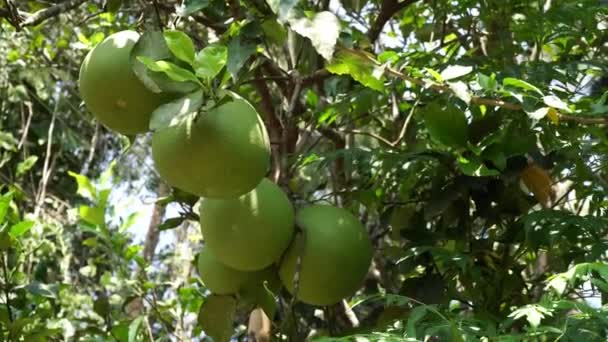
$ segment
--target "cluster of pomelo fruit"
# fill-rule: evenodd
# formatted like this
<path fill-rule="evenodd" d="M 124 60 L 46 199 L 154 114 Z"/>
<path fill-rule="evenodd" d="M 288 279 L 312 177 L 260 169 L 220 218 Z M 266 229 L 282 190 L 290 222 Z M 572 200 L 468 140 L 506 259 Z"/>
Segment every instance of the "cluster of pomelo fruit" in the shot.
<path fill-rule="evenodd" d="M 287 290 L 294 294 L 294 276 L 299 272 L 297 299 L 315 305 L 329 305 L 355 293 L 367 272 L 371 261 L 372 247 L 363 225 L 349 211 L 329 205 L 312 205 L 296 211 L 281 188 L 265 177 L 270 163 L 269 139 L 263 122 L 252 105 L 238 95 L 233 97 L 201 112 L 192 120 L 186 120 L 155 131 L 152 138 L 152 157 L 161 178 L 174 187 L 201 197 L 200 206 L 200 224 L 205 244 L 198 258 L 198 270 L 204 284 L 212 292 L 218 294 L 236 294 L 248 284 L 278 277 Z M 147 132 L 152 112 L 161 105 L 173 100 L 176 96 L 154 93 L 146 88 L 133 71 L 131 64 L 131 53 L 140 36 L 135 31 L 122 31 L 108 37 L 89 52 L 81 67 L 79 85 L 82 98 L 87 108 L 106 126 L 119 133 L 131 135 Z"/>

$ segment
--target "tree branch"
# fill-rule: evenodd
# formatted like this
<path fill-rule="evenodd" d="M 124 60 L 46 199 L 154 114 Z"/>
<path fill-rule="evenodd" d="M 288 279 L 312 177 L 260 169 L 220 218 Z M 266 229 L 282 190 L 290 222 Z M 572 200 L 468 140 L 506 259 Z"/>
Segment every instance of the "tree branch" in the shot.
<path fill-rule="evenodd" d="M 368 38 L 372 44 L 377 40 L 385 25 L 390 19 L 395 14 L 403 9 L 420 0 L 403 0 L 402 2 L 398 2 L 398 0 L 384 0 L 381 5 L 380 11 L 376 19 L 373 23 L 368 33 Z"/>
<path fill-rule="evenodd" d="M 441 93 L 453 93 L 451 88 L 442 84 L 433 83 L 420 79 L 414 78 L 390 67 L 386 67 L 384 74 L 407 81 L 422 87 L 431 89 Z M 477 96 L 471 96 L 471 104 L 485 105 L 504 108 L 509 110 L 518 111 L 523 110 L 523 106 L 515 103 L 510 103 L 500 99 L 485 98 Z M 608 124 L 608 117 L 583 117 L 560 113 L 557 114 L 558 119 L 562 121 L 568 121 L 586 125 L 601 124 Z M 376 60 L 365 52 L 343 47 L 338 48 L 345 50 L 373 63 L 378 64 Z"/>
<path fill-rule="evenodd" d="M 36 12 L 26 17 L 27 18 L 20 23 L 21 26 L 33 26 L 37 25 L 50 18 L 58 15 L 62 13 L 73 9 L 77 7 L 86 2 L 86 0 L 69 0 L 62 3 Z"/>

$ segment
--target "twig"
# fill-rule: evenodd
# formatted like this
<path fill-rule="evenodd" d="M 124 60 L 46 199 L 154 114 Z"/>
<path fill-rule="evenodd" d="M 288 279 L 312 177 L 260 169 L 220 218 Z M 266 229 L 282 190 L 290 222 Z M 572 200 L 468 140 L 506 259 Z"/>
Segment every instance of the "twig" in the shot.
<path fill-rule="evenodd" d="M 27 138 L 31 121 L 33 114 L 33 112 L 31 102 L 26 102 L 25 105 L 28 110 L 28 116 L 26 120 L 26 122 L 24 126 L 21 138 L 18 144 L 17 149 L 21 149 L 21 148 L 24 144 Z"/>
<path fill-rule="evenodd" d="M 100 123 L 97 121 L 95 125 L 95 128 L 93 136 L 90 143 L 90 148 L 89 153 L 86 160 L 85 161 L 81 170 L 80 174 L 85 175 L 87 175 L 90 166 L 95 156 L 96 147 L 100 130 Z"/>
<path fill-rule="evenodd" d="M 380 11 L 376 19 L 373 23 L 368 33 L 368 38 L 372 44 L 377 40 L 385 25 L 387 21 L 389 21 L 393 15 L 410 5 L 420 0 L 405 0 L 399 3 L 398 0 L 384 0 L 381 5 Z"/>
<path fill-rule="evenodd" d="M 146 331 L 150 342 L 154 342 L 155 341 L 154 338 L 151 327 L 150 322 L 147 316 L 145 318 Z"/>
<path fill-rule="evenodd" d="M 53 112 L 47 136 L 47 143 L 46 152 L 43 169 L 41 183 L 36 201 L 36 206 L 34 212 L 34 216 L 37 218 L 42 207 L 46 194 L 46 188 L 50 174 L 49 166 L 50 164 L 53 135 L 57 113 L 59 101 L 57 99 L 56 103 L 54 112 Z"/>
<path fill-rule="evenodd" d="M 6 265 L 6 260 L 7 256 L 5 252 L 2 255 L 2 266 L 4 279 L 4 283 L 3 285 L 7 310 L 10 322 L 13 322 L 13 316 L 11 307 L 10 302 L 9 283 L 8 272 Z M 11 329 L 7 329 L 9 330 L 9 340 L 11 340 Z"/>

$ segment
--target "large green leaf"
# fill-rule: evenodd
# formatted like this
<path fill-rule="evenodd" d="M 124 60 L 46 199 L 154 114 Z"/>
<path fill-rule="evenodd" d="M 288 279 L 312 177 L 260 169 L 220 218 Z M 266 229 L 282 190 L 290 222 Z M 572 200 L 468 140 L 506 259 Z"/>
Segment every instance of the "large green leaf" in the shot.
<path fill-rule="evenodd" d="M 77 194 L 83 197 L 92 201 L 97 200 L 97 192 L 95 188 L 89 178 L 83 175 L 81 175 L 71 171 L 68 171 L 68 174 L 76 180 L 78 188 L 77 189 Z"/>
<path fill-rule="evenodd" d="M 189 114 L 197 112 L 199 108 L 203 105 L 204 100 L 202 91 L 198 89 L 198 91 L 188 94 L 183 97 L 171 102 L 161 105 L 152 113 L 149 126 L 151 130 L 158 130 L 170 126 L 173 120 L 174 119 Z"/>
<path fill-rule="evenodd" d="M 194 73 L 175 64 L 174 63 L 162 60 L 158 61 L 155 61 L 147 57 L 139 56 L 138 59 L 141 62 L 148 68 L 153 71 L 157 72 L 161 72 L 165 73 L 168 77 L 175 81 L 182 82 L 191 81 L 197 83 L 201 83 L 200 82 Z"/>
<path fill-rule="evenodd" d="M 367 59 L 359 55 L 346 50 L 340 50 L 326 68 L 329 72 L 339 75 L 350 75 L 355 80 L 365 86 L 378 91 L 384 91 L 384 77 L 380 73 L 379 77 L 374 72 L 377 66 Z"/>
<path fill-rule="evenodd" d="M 441 105 L 438 103 L 434 102 L 427 105 L 422 112 L 423 118 L 426 126 L 432 138 L 448 146 L 455 147 L 462 147 L 466 145 L 468 133 L 468 129 L 466 117 L 462 111 L 453 105 L 449 104 L 445 105 Z"/>
<path fill-rule="evenodd" d="M 256 50 L 255 44 L 251 42 L 245 41 L 240 37 L 234 37 L 228 45 L 227 54 L 227 68 L 230 73 L 235 80 L 238 74 L 238 73 L 243 66 L 247 60 Z"/>
<path fill-rule="evenodd" d="M 202 78 L 211 79 L 217 75 L 227 63 L 228 51 L 226 47 L 219 44 L 213 44 L 206 47 L 197 53 L 196 57 L 193 63 L 193 67 L 197 76 Z"/>
<path fill-rule="evenodd" d="M 194 45 L 192 41 L 188 35 L 181 31 L 173 30 L 165 31 L 163 33 L 166 42 L 169 49 L 177 58 L 190 64 L 194 62 L 195 53 L 195 49 Z"/>

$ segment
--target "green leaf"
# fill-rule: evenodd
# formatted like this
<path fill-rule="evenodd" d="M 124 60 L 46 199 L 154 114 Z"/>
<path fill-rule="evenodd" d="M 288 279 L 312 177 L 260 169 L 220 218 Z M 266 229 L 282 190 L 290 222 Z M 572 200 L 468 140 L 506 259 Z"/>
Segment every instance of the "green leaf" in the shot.
<path fill-rule="evenodd" d="M 530 304 L 532 305 L 527 305 L 512 312 L 508 317 L 514 318 L 516 320 L 522 317 L 526 317 L 526 319 L 530 325 L 534 328 L 538 327 L 542 319 L 547 316 L 552 316 L 552 313 L 547 309 L 537 304 Z"/>
<path fill-rule="evenodd" d="M 459 81 L 455 82 L 448 82 L 448 85 L 455 95 L 463 101 L 468 104 L 470 104 L 472 96 L 469 92 L 468 86 L 463 82 L 462 81 Z"/>
<path fill-rule="evenodd" d="M 116 13 L 120 8 L 122 4 L 122 0 L 107 0 L 105 9 L 106 9 L 107 12 L 112 13 Z"/>
<path fill-rule="evenodd" d="M 336 43 L 340 33 L 340 23 L 337 17 L 332 13 L 328 11 L 324 11 L 316 14 L 310 19 L 306 17 L 294 18 L 289 18 L 289 23 L 292 30 L 309 39 L 316 50 L 321 56 L 327 60 L 331 60 L 333 55 Z"/>
<path fill-rule="evenodd" d="M 256 282 L 247 284 L 240 290 L 239 295 L 239 299 L 249 304 L 253 307 L 260 307 L 265 312 L 268 317 L 272 319 L 276 313 L 277 307 L 275 296 L 267 287 L 263 282 Z"/>
<path fill-rule="evenodd" d="M 103 226 L 105 225 L 105 212 L 104 208 L 97 207 L 83 206 L 85 205 L 79 207 L 79 214 L 80 218 L 86 222 L 96 225 Z"/>
<path fill-rule="evenodd" d="M 121 233 L 125 231 L 132 226 L 143 216 L 141 212 L 135 212 L 131 214 L 127 217 L 127 218 L 121 225 L 118 231 L 120 233 Z"/>
<path fill-rule="evenodd" d="M 149 125 L 151 130 L 159 130 L 171 125 L 175 118 L 179 118 L 185 115 L 197 112 L 199 108 L 203 105 L 203 95 L 202 90 L 198 90 L 181 98 L 171 102 L 161 105 L 152 113 Z"/>
<path fill-rule="evenodd" d="M 339 75 L 350 75 L 355 80 L 367 87 L 382 92 L 384 89 L 384 76 L 379 79 L 373 76 L 374 69 L 375 65 L 370 61 L 356 54 L 344 50 L 338 52 L 331 62 L 326 68 L 331 73 Z"/>
<path fill-rule="evenodd" d="M 17 140 L 15 139 L 11 133 L 5 132 L 0 131 L 0 148 L 3 149 L 10 151 L 15 151 L 18 144 Z"/>
<path fill-rule="evenodd" d="M 183 219 L 185 218 L 180 216 L 180 217 L 169 218 L 165 220 L 162 224 L 158 226 L 158 231 L 162 231 L 175 228 L 182 224 L 185 219 Z"/>
<path fill-rule="evenodd" d="M 495 91 L 497 87 L 497 82 L 495 78 L 495 74 L 490 75 L 492 76 L 487 76 L 481 73 L 478 73 L 478 82 L 482 89 L 486 91 Z"/>
<path fill-rule="evenodd" d="M 34 166 L 38 159 L 38 157 L 36 156 L 31 156 L 26 159 L 18 164 L 17 167 L 16 176 L 20 176 L 24 174 L 28 171 Z"/>
<path fill-rule="evenodd" d="M 287 38 L 287 32 L 284 26 L 279 23 L 273 19 L 266 19 L 261 25 L 263 31 L 266 36 L 274 43 L 280 46 L 284 43 Z"/>
<path fill-rule="evenodd" d="M 194 45 L 192 41 L 188 35 L 181 31 L 174 30 L 170 30 L 163 33 L 167 46 L 172 53 L 179 59 L 188 63 L 192 65 L 194 61 L 195 53 L 195 49 Z"/>
<path fill-rule="evenodd" d="M 424 306 L 419 306 L 413 309 L 409 315 L 406 327 L 407 336 L 411 338 L 415 338 L 416 336 L 416 325 L 427 313 L 427 307 L 423 305 Z"/>
<path fill-rule="evenodd" d="M 238 73 L 245 63 L 250 56 L 256 51 L 256 45 L 250 42 L 243 42 L 241 37 L 234 37 L 228 45 L 227 55 L 227 68 L 231 75 L 232 75 L 233 79 L 237 78 Z"/>
<path fill-rule="evenodd" d="M 199 52 L 197 54 L 193 64 L 193 67 L 197 76 L 202 78 L 211 79 L 215 77 L 222 69 L 226 65 L 228 56 L 228 51 L 225 46 L 217 44 L 213 44 L 206 47 Z"/>
<path fill-rule="evenodd" d="M 42 297 L 56 299 L 57 297 L 58 289 L 57 285 L 51 285 L 45 284 L 38 282 L 33 282 L 26 286 L 26 290 L 35 295 L 42 296 Z"/>
<path fill-rule="evenodd" d="M 13 198 L 13 194 L 14 193 L 10 192 L 1 196 L 0 197 L 0 222 L 1 224 L 4 220 L 8 211 L 11 202 Z"/>
<path fill-rule="evenodd" d="M 155 93 L 159 93 L 163 90 L 159 84 L 150 74 L 146 66 L 137 59 L 138 56 L 144 56 L 153 60 L 159 60 L 171 58 L 171 53 L 167 45 L 162 32 L 158 31 L 148 31 L 143 33 L 131 51 L 131 57 L 132 69 L 141 82 L 151 91 Z"/>
<path fill-rule="evenodd" d="M 10 227 L 9 234 L 10 236 L 15 239 L 25 234 L 26 233 L 34 226 L 35 222 L 33 221 L 22 221 Z"/>
<path fill-rule="evenodd" d="M 211 295 L 205 299 L 200 309 L 198 317 L 198 321 L 204 332 L 211 337 L 212 337 L 215 342 L 228 342 L 233 332 L 233 324 L 236 312 L 237 302 L 232 296 L 220 295 Z"/>
<path fill-rule="evenodd" d="M 543 98 L 543 102 L 548 106 L 568 112 L 572 112 L 568 105 L 559 98 L 553 95 L 549 95 L 551 96 L 544 96 Z"/>
<path fill-rule="evenodd" d="M 83 197 L 92 201 L 97 200 L 97 196 L 95 188 L 88 177 L 76 173 L 68 170 L 68 174 L 76 180 L 78 188 L 77 189 L 77 194 Z"/>
<path fill-rule="evenodd" d="M 183 1 L 182 5 L 178 10 L 179 15 L 182 16 L 188 16 L 209 6 L 209 0 L 186 0 L 184 1 Z"/>
<path fill-rule="evenodd" d="M 190 71 L 180 67 L 170 62 L 165 61 L 161 60 L 159 61 L 155 61 L 147 57 L 143 56 L 138 56 L 137 59 L 143 63 L 147 68 L 153 71 L 165 73 L 168 77 L 175 81 L 181 82 L 185 82 L 190 81 L 200 84 L 200 82 L 196 76 Z"/>
<path fill-rule="evenodd" d="M 490 169 L 484 164 L 482 160 L 477 157 L 473 157 L 469 159 L 462 156 L 458 158 L 458 164 L 462 172 L 466 175 L 476 177 L 495 176 L 500 175 L 500 171 Z"/>
<path fill-rule="evenodd" d="M 441 78 L 446 81 L 452 79 L 458 78 L 466 75 L 472 72 L 473 68 L 470 66 L 454 65 L 450 65 L 452 66 L 449 66 L 441 72 Z"/>
<path fill-rule="evenodd" d="M 128 342 L 134 342 L 138 341 L 138 337 L 137 336 L 139 332 L 141 326 L 145 318 L 145 316 L 140 316 L 133 320 L 129 326 L 128 333 Z"/>
<path fill-rule="evenodd" d="M 433 77 L 436 81 L 441 83 L 444 81 L 442 76 L 441 75 L 441 74 L 434 70 L 430 68 L 425 68 L 426 71 L 433 76 Z"/>
<path fill-rule="evenodd" d="M 457 147 L 461 147 L 466 145 L 468 130 L 467 121 L 463 112 L 453 105 L 449 104 L 443 106 L 435 102 L 427 105 L 423 112 L 423 118 L 426 126 L 432 138 L 448 146 Z"/>
<path fill-rule="evenodd" d="M 519 79 L 513 78 L 506 78 L 504 79 L 503 80 L 503 86 L 508 87 L 506 86 L 510 86 L 530 91 L 533 91 L 537 93 L 541 96 L 543 96 L 543 94 L 541 90 L 529 83 L 525 81 Z"/>

